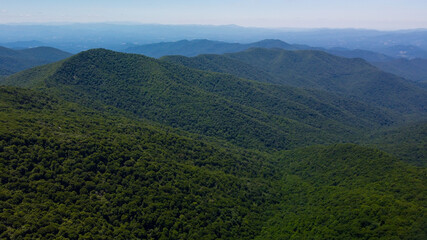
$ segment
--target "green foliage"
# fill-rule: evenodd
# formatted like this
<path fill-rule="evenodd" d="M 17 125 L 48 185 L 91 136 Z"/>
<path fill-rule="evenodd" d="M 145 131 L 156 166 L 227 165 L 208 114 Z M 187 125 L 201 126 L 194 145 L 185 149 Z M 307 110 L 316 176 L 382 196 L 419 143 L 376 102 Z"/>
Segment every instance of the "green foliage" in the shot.
<path fill-rule="evenodd" d="M 373 145 L 400 158 L 400 159 L 415 165 L 427 167 L 427 122 L 417 122 L 395 127 L 383 129 L 371 133 L 363 138 L 360 142 L 366 144 Z"/>
<path fill-rule="evenodd" d="M 0 216 L 1 238 L 51 238 L 62 237 L 71 239 L 88 238 L 199 239 L 252 239 L 259 230 L 263 219 L 263 210 L 272 197 L 267 197 L 270 187 L 267 181 L 274 171 L 262 155 L 237 149 L 224 149 L 183 137 L 124 119 L 109 117 L 33 91 L 1 87 L 0 92 L 0 149 L 0 193 L 1 207 Z"/>
<path fill-rule="evenodd" d="M 248 79 L 259 81 L 259 82 L 276 83 L 276 79 L 268 73 L 257 67 L 222 55 L 209 55 L 205 54 L 194 57 L 187 57 L 175 55 L 176 56 L 166 56 L 159 59 L 159 60 L 173 63 L 182 65 L 191 68 L 214 72 L 226 73 L 243 78 Z"/>
<path fill-rule="evenodd" d="M 277 49 L 251 49 L 240 53 L 226 54 L 227 56 L 252 65 L 266 71 L 275 77 L 284 84 L 295 86 L 321 89 L 355 96 L 359 99 L 385 107 L 397 110 L 402 113 L 418 113 L 422 112 L 425 116 L 427 100 L 427 92 L 423 89 L 412 83 L 388 73 L 383 72 L 374 67 L 361 59 L 348 59 L 335 56 L 319 51 L 288 51 Z"/>
<path fill-rule="evenodd" d="M 328 91 L 355 97 L 370 104 L 392 109 L 405 114 L 419 114 L 425 116 L 427 95 L 426 91 L 415 84 L 388 73 L 383 72 L 361 59 L 350 59 L 334 56 L 321 51 L 288 51 L 280 49 L 271 49 L 253 48 L 242 52 L 225 54 L 220 56 L 210 55 L 202 55 L 190 58 L 172 56 L 161 58 L 164 60 L 199 69 L 233 74 L 237 76 L 259 81 Z"/>
<path fill-rule="evenodd" d="M 426 239 L 427 233 L 426 184 L 426 170 L 409 167 L 397 161 L 391 156 L 380 151 L 361 147 L 356 145 L 336 145 L 327 147 L 319 146 L 285 152 L 280 155 L 283 173 L 282 186 L 283 199 L 277 207 L 273 217 L 268 220 L 261 233 L 256 239 Z"/>
<path fill-rule="evenodd" d="M 218 138 L 244 147 L 262 149 L 287 149 L 297 146 L 305 146 L 315 143 L 330 143 L 338 141 L 346 141 L 362 131 L 383 125 L 389 125 L 393 120 L 388 114 L 376 108 L 332 94 L 261 83 L 237 78 L 226 74 L 198 71 L 138 55 L 125 54 L 99 49 L 84 52 L 62 62 L 22 72 L 6 79 L 4 83 L 17 86 L 42 87 L 48 92 L 54 92 L 68 100 L 90 107 L 105 110 L 117 109 L 128 116 L 134 116 L 206 136 Z"/>
<path fill-rule="evenodd" d="M 296 148 L 317 143 L 358 140 L 369 131 L 371 135 L 362 141 L 392 148 L 406 142 L 410 145 L 401 156 L 423 161 L 422 150 L 414 154 L 412 145 L 425 149 L 424 123 L 384 132 L 374 132 L 375 127 L 381 130 L 395 119 L 382 110 L 347 98 L 324 92 L 262 83 L 241 79 L 231 75 L 200 71 L 136 55 L 120 54 L 105 50 L 92 50 L 63 61 L 19 73 L 1 81 L 6 84 L 31 88 L 0 87 L 0 238 L 5 239 L 246 239 L 427 239 L 426 169 L 413 167 L 382 151 L 350 144 Z M 273 152 L 273 150 L 293 148 L 293 150 Z"/>

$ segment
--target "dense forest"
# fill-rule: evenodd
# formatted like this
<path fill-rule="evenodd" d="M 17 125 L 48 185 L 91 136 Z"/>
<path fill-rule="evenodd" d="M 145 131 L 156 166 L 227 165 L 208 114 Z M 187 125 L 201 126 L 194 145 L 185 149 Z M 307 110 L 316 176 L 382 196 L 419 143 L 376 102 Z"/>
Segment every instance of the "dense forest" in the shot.
<path fill-rule="evenodd" d="M 265 84 L 235 77 L 231 75 L 200 71 L 138 55 L 118 53 L 101 49 L 97 49 L 81 53 L 65 61 L 22 72 L 7 78 L 3 83 L 18 86 L 37 88 L 44 88 L 49 92 L 54 92 L 70 101 L 77 102 L 88 107 L 109 111 L 124 112 L 128 116 L 142 118 L 187 131 L 224 140 L 240 146 L 263 150 L 270 149 L 288 149 L 295 146 L 306 146 L 312 144 L 340 142 L 350 139 L 362 131 L 388 125 L 400 119 L 386 110 L 334 94 L 322 91 L 298 89 L 293 87 Z"/>
<path fill-rule="evenodd" d="M 168 61 L 203 70 L 218 71 L 250 79 L 278 84 L 322 90 L 352 96 L 364 102 L 398 110 L 402 112 L 415 114 L 421 112 L 426 113 L 427 97 L 424 89 L 415 83 L 380 70 L 359 58 L 352 59 L 339 57 L 320 51 L 309 50 L 305 51 L 289 51 L 277 49 L 252 48 L 242 52 L 225 54 L 221 56 L 212 55 L 208 58 L 203 55 L 191 58 L 179 57 L 165 57 L 161 60 Z M 265 78 L 257 74 L 247 71 L 248 66 L 252 67 L 258 73 L 267 73 Z M 230 65 L 239 68 L 243 69 L 230 69 Z"/>
<path fill-rule="evenodd" d="M 271 70 L 261 66 L 259 72 L 250 67 L 252 63 L 229 56 L 207 55 L 194 58 L 170 57 L 159 60 L 135 54 L 125 54 L 96 48 L 55 63 L 34 68 L 1 79 L 0 98 L 0 238 L 7 239 L 334 239 L 427 239 L 427 179 L 425 152 L 427 142 L 425 127 L 425 90 L 394 76 L 389 83 L 398 85 L 384 89 L 383 96 L 397 96 L 408 106 L 405 110 L 399 105 L 381 103 L 384 97 L 376 101 L 358 96 L 348 96 L 337 90 L 299 88 L 270 80 L 278 79 Z M 387 75 L 359 59 L 359 64 L 341 74 L 337 72 L 337 81 L 350 71 L 349 80 L 357 81 L 355 72 L 361 72 L 361 76 Z M 331 61 L 336 58 L 310 51 L 306 53 L 295 52 L 322 61 Z M 296 60 L 283 53 L 279 59 Z M 400 86 L 408 87 L 402 92 L 394 90 Z M 199 59 L 200 67 L 194 66 L 194 59 Z M 354 62 L 349 60 L 345 67 L 350 68 Z M 369 84 L 377 83 L 372 76 Z M 269 80 L 261 80 L 264 73 Z M 313 74 L 309 81 L 317 80 Z"/>

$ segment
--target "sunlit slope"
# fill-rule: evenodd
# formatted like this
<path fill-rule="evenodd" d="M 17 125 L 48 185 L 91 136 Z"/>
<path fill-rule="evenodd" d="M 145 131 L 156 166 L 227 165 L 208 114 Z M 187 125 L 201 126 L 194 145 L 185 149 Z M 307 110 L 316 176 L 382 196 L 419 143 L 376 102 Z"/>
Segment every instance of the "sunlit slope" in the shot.
<path fill-rule="evenodd" d="M 222 139 L 241 146 L 262 149 L 285 149 L 298 146 L 339 141 L 345 141 L 359 133 L 376 127 L 391 124 L 394 120 L 385 112 L 377 108 L 325 92 L 298 89 L 291 87 L 260 83 L 235 77 L 231 75 L 200 71 L 138 55 L 126 54 L 100 49 L 83 52 L 56 64 L 22 72 L 5 79 L 3 83 L 12 85 L 42 88 L 46 91 L 60 95 L 68 100 L 90 107 L 104 110 L 113 108 L 122 110 L 128 114 L 192 132 Z"/>
<path fill-rule="evenodd" d="M 212 71 L 228 73 L 238 76 L 259 81 L 313 89 L 324 90 L 341 94 L 358 99 L 367 103 L 395 110 L 402 114 L 410 114 L 425 115 L 427 102 L 427 92 L 414 83 L 380 70 L 361 59 L 352 59 L 339 57 L 320 51 L 288 51 L 280 49 L 273 49 L 253 48 L 242 52 L 219 55 L 202 55 L 190 58 L 174 56 L 165 57 L 161 59 L 194 68 Z"/>

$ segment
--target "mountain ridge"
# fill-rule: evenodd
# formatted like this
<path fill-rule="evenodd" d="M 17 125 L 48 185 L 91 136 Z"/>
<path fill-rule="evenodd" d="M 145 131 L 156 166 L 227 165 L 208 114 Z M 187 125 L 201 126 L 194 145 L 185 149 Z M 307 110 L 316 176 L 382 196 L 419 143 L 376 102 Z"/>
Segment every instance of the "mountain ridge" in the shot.
<path fill-rule="evenodd" d="M 415 58 L 413 59 L 397 59 L 390 61 L 380 61 L 372 63 L 372 64 L 385 71 L 398 75 L 417 82 L 427 82 L 427 59 Z"/>
<path fill-rule="evenodd" d="M 266 148 L 285 148 L 313 141 L 319 143 L 333 139 L 341 139 L 345 136 L 351 136 L 351 132 L 372 127 L 391 124 L 394 120 L 387 112 L 361 103 L 323 92 L 311 91 L 282 86 L 264 84 L 235 77 L 231 75 L 199 71 L 139 55 L 119 53 L 107 50 L 98 49 L 81 53 L 61 62 L 22 72 L 7 78 L 2 83 L 24 87 L 31 86 L 57 92 L 71 100 L 87 106 L 105 108 L 105 105 L 124 110 L 130 114 L 156 121 L 170 126 L 192 131 L 210 136 L 221 137 L 232 142 L 248 146 Z M 311 139 L 304 136 L 296 135 L 295 131 L 307 132 L 307 136 L 317 136 Z M 335 102 L 342 102 L 338 108 Z"/>
<path fill-rule="evenodd" d="M 386 107 L 396 109 L 401 112 L 413 113 L 426 111 L 426 92 L 415 83 L 381 71 L 360 58 L 351 59 L 338 57 L 321 51 L 309 50 L 288 51 L 280 49 L 272 49 L 252 48 L 241 52 L 229 53 L 219 56 L 212 55 L 208 58 L 203 55 L 191 58 L 179 57 L 164 57 L 160 60 L 169 61 L 195 68 L 207 70 L 224 72 L 259 81 L 264 81 L 278 84 L 331 91 L 349 96 L 353 96 L 360 100 Z M 257 72 L 267 73 L 266 78 L 252 73 Z M 228 62 L 222 66 L 220 62 L 227 57 Z M 250 64 L 256 71 L 247 71 Z M 241 66 L 246 67 L 241 71 L 237 68 Z M 234 65 L 231 61 L 235 60 Z"/>
<path fill-rule="evenodd" d="M 49 47 L 39 47 L 23 49 L 19 50 L 15 50 L 3 47 L 0 47 L 0 75 L 10 75 L 17 72 L 33 67 L 55 62 L 72 56 L 72 54 L 60 50 L 55 48 Z"/>
<path fill-rule="evenodd" d="M 245 44 L 239 43 L 233 43 L 203 39 L 198 39 L 196 40 L 183 40 L 175 42 L 166 42 L 156 43 L 132 47 L 123 51 L 127 53 L 132 53 L 141 54 L 157 58 L 167 55 L 195 56 L 201 54 L 220 54 L 232 52 L 237 52 L 245 50 L 249 48 L 257 47 L 268 48 L 281 48 L 289 50 L 294 50 L 308 48 L 312 48 L 305 45 L 289 44 L 280 40 L 274 39 L 265 39 L 257 42 Z"/>

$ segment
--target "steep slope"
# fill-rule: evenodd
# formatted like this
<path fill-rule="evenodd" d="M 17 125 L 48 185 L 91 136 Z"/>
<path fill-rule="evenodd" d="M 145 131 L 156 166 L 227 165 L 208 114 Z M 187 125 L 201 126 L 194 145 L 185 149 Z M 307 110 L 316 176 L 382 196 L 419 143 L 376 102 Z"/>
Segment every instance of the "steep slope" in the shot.
<path fill-rule="evenodd" d="M 132 47 L 125 50 L 124 52 L 141 54 L 152 57 L 156 57 L 156 58 L 169 55 L 195 56 L 201 54 L 219 54 L 243 51 L 244 50 L 255 47 L 268 48 L 278 48 L 290 50 L 303 49 L 311 49 L 311 47 L 303 45 L 292 45 L 279 40 L 268 39 L 257 42 L 245 44 L 214 41 L 204 39 L 200 40 L 183 40 L 175 42 L 166 42 L 150 44 Z"/>
<path fill-rule="evenodd" d="M 163 238 L 188 239 L 252 239 L 259 232 L 265 216 L 262 212 L 274 196 L 270 185 L 267 181 L 275 172 L 263 155 L 234 148 L 220 148 L 210 144 L 164 131 L 146 124 L 104 114 L 49 96 L 45 93 L 0 86 L 0 238 L 64 238 L 73 239 L 84 238 L 159 239 Z M 264 180 L 259 176 L 268 176 Z"/>
<path fill-rule="evenodd" d="M 71 56 L 72 54 L 53 48 L 47 47 L 39 47 L 20 50 L 14 50 L 2 47 L 0 47 L 0 75 L 9 75 L 32 67 L 50 63 L 58 61 L 66 58 Z"/>
<path fill-rule="evenodd" d="M 400 58 L 402 59 L 397 59 L 392 61 L 388 61 L 374 62 L 372 64 L 384 71 L 389 72 L 394 74 L 414 81 L 421 82 L 427 82 L 427 59 L 422 59 L 418 58 L 409 60 L 410 59 L 406 59 Z"/>
<path fill-rule="evenodd" d="M 18 86 L 44 87 L 46 91 L 53 92 L 75 102 L 88 106 L 106 110 L 113 108 L 123 110 L 128 114 L 207 136 L 219 138 L 242 146 L 263 149 L 284 149 L 318 143 L 348 140 L 363 131 L 392 123 L 393 119 L 380 110 L 358 102 L 323 92 L 297 89 L 290 87 L 266 84 L 237 78 L 231 75 L 199 71 L 137 55 L 119 53 L 100 49 L 84 52 L 62 62 L 26 71 L 7 78 L 3 83 Z"/>

